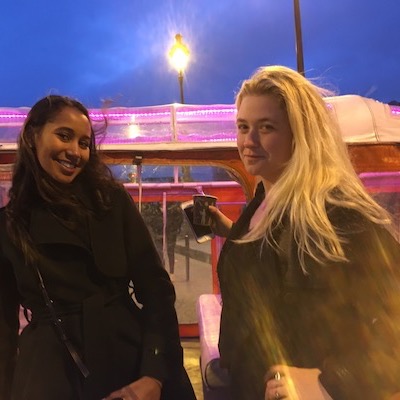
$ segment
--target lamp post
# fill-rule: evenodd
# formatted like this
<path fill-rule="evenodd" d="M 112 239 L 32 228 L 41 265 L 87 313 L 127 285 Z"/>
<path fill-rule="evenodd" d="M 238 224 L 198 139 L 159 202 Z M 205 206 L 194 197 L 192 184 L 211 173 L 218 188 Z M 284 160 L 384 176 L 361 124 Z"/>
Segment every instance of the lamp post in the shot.
<path fill-rule="evenodd" d="M 175 36 L 175 43 L 171 48 L 169 52 L 169 56 L 170 62 L 175 69 L 177 70 L 178 74 L 178 80 L 180 91 L 180 100 L 181 104 L 184 104 L 184 99 L 183 82 L 184 72 L 187 66 L 189 59 L 190 52 L 187 46 L 183 42 L 182 35 L 178 33 Z"/>
<path fill-rule="evenodd" d="M 183 42 L 182 35 L 179 33 L 175 35 L 175 43 L 171 48 L 169 52 L 169 57 L 171 65 L 177 70 L 178 74 L 178 80 L 180 91 L 180 104 L 185 104 L 184 99 L 183 82 L 184 72 L 187 66 L 189 59 L 190 52 L 187 46 Z M 185 164 L 182 168 L 182 180 L 187 182 L 192 181 L 190 169 L 190 166 L 185 166 Z M 178 180 L 178 174 L 174 172 L 174 180 Z"/>
<path fill-rule="evenodd" d="M 302 75 L 305 76 L 303 51 L 302 36 L 301 22 L 300 7 L 299 0 L 294 0 L 294 14 L 295 24 L 296 46 L 297 67 L 297 71 Z"/>

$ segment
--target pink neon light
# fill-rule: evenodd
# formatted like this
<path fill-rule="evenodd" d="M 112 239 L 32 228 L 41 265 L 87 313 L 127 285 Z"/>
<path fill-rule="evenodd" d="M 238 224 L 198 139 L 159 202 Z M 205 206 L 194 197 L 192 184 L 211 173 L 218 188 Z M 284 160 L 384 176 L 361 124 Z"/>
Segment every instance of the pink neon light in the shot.
<path fill-rule="evenodd" d="M 107 120 L 108 125 L 106 134 L 102 143 L 107 144 L 165 143 L 178 142 L 194 143 L 199 142 L 228 142 L 236 139 L 236 131 L 234 121 L 235 107 L 231 105 L 191 105 L 170 104 L 170 105 L 133 108 L 112 108 L 107 110 L 97 109 L 89 109 L 89 116 L 95 123 Z M 23 109 L 0 109 L 0 142 L 9 143 L 15 143 L 17 137 L 29 110 L 27 107 Z"/>
<path fill-rule="evenodd" d="M 391 112 L 392 115 L 398 117 L 396 116 L 400 116 L 400 106 L 392 106 L 391 104 L 390 108 Z"/>

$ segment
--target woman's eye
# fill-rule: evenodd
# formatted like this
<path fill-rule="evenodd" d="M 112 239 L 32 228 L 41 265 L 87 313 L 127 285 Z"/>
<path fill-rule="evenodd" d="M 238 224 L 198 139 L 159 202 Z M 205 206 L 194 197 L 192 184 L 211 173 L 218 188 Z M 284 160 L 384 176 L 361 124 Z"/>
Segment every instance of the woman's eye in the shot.
<path fill-rule="evenodd" d="M 88 149 L 90 145 L 89 146 L 89 142 L 80 142 L 80 147 L 83 149 Z"/>
<path fill-rule="evenodd" d="M 272 125 L 262 125 L 259 127 L 260 131 L 265 132 L 269 132 L 273 130 L 274 129 Z"/>
<path fill-rule="evenodd" d="M 248 129 L 247 125 L 243 124 L 239 124 L 238 126 L 237 124 L 237 130 L 241 132 L 243 132 L 247 130 Z"/>
<path fill-rule="evenodd" d="M 69 135 L 67 133 L 63 132 L 58 132 L 57 134 L 59 138 L 63 141 L 68 141 L 69 139 Z"/>

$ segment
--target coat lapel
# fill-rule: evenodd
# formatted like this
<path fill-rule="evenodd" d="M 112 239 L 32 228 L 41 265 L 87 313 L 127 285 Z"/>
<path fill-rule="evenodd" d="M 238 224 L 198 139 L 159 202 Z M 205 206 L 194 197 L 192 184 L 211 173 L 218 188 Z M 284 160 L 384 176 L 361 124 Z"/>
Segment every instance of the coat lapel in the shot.
<path fill-rule="evenodd" d="M 44 208 L 36 208 L 32 210 L 29 231 L 34 243 L 38 245 L 67 244 L 81 247 L 92 253 L 96 265 L 100 271 L 109 276 L 121 277 L 127 274 L 127 263 L 125 247 L 123 224 L 123 220 L 121 216 L 117 214 L 120 208 L 116 205 L 113 210 L 107 213 L 100 218 L 93 217 L 89 218 L 89 231 L 91 248 L 89 248 L 79 236 L 65 226 L 48 210 Z"/>
<path fill-rule="evenodd" d="M 109 276 L 121 276 L 127 273 L 127 263 L 126 256 L 124 235 L 122 218 L 117 216 L 115 212 L 111 211 L 100 219 L 94 218 L 89 218 L 89 226 L 92 250 L 95 259 L 95 263 L 102 272 Z M 117 205 L 114 209 L 118 209 Z"/>
<path fill-rule="evenodd" d="M 82 240 L 75 234 L 61 223 L 49 210 L 42 208 L 36 208 L 32 210 L 30 225 L 30 234 L 34 243 L 39 244 L 70 244 L 86 248 Z"/>

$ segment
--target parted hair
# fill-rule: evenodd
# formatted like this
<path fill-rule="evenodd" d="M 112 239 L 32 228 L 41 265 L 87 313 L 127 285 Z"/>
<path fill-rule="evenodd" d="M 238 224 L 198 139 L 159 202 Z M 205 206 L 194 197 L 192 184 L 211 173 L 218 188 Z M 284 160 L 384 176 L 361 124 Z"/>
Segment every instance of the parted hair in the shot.
<path fill-rule="evenodd" d="M 71 185 L 60 184 L 52 179 L 43 169 L 38 160 L 35 145 L 35 136 L 40 135 L 43 128 L 47 123 L 52 121 L 61 111 L 68 107 L 76 109 L 89 119 L 91 130 L 91 136 L 89 148 L 89 159 L 78 177 L 92 201 L 95 213 L 105 211 L 110 207 L 110 195 L 112 190 L 119 185 L 113 177 L 108 167 L 101 161 L 96 148 L 96 135 L 104 133 L 106 123 L 104 123 L 99 131 L 95 132 L 86 107 L 78 101 L 69 97 L 57 95 L 49 95 L 38 101 L 30 110 L 24 123 L 18 139 L 18 147 L 15 164 L 13 170 L 12 183 L 9 193 L 9 201 L 6 207 L 7 228 L 11 238 L 16 246 L 22 251 L 27 262 L 33 262 L 37 257 L 37 252 L 32 243 L 29 233 L 30 209 L 38 202 L 44 203 L 57 217 L 68 215 L 74 215 L 76 219 L 89 212 L 71 189 Z"/>
<path fill-rule="evenodd" d="M 327 210 L 330 206 L 337 206 L 355 210 L 373 223 L 390 226 L 392 217 L 368 193 L 354 170 L 338 126 L 324 97 L 332 93 L 316 85 L 294 70 L 283 66 L 268 66 L 258 69 L 249 79 L 244 81 L 236 96 L 236 106 L 239 110 L 243 98 L 250 95 L 261 96 L 272 96 L 287 113 L 293 137 L 292 155 L 282 174 L 266 194 L 266 206 L 265 213 L 255 227 L 242 238 L 246 242 L 263 238 L 273 246 L 277 246 L 273 233 L 274 227 L 281 225 L 284 219 L 288 218 L 294 239 L 297 243 L 300 263 L 303 270 L 307 274 L 304 258 L 306 254 L 321 264 L 327 261 L 347 261 L 342 239 L 329 220 Z"/>

